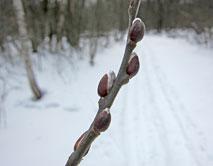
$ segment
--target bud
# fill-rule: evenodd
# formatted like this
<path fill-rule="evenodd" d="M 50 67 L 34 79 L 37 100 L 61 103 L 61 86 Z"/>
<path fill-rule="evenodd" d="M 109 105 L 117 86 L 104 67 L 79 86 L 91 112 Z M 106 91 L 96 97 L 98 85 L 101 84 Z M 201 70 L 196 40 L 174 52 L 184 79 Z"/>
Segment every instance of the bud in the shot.
<path fill-rule="evenodd" d="M 139 61 L 139 59 L 136 53 L 134 51 L 131 55 L 130 59 L 128 63 L 128 65 L 126 71 L 130 78 L 130 79 L 136 75 L 139 70 L 140 66 Z"/>
<path fill-rule="evenodd" d="M 83 133 L 76 142 L 74 146 L 74 150 L 75 152 L 78 148 L 81 142 L 85 136 L 87 132 L 87 131 Z M 86 152 L 85 152 L 84 156 L 86 156 L 87 155 L 90 148 L 90 146 Z"/>
<path fill-rule="evenodd" d="M 101 97 L 106 97 L 104 96 L 108 95 L 109 92 L 113 85 L 115 81 L 116 77 L 115 73 L 112 71 L 110 71 L 110 72 L 104 75 L 101 79 L 99 83 L 97 91 L 98 91 L 98 95 Z"/>
<path fill-rule="evenodd" d="M 130 40 L 136 43 L 142 40 L 142 39 L 144 35 L 145 29 L 145 25 L 141 19 L 139 18 L 135 18 L 133 21 L 132 25 L 130 29 L 129 36 Z"/>
<path fill-rule="evenodd" d="M 111 120 L 111 115 L 109 111 L 109 108 L 106 108 L 100 113 L 99 114 L 96 118 L 94 122 L 94 129 L 97 133 L 104 132 L 109 127 Z"/>

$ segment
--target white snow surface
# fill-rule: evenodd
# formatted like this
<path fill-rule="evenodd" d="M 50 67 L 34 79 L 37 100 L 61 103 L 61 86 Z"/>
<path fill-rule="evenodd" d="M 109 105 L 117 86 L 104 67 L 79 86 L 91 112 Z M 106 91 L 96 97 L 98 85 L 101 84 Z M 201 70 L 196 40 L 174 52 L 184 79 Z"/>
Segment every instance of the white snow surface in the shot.
<path fill-rule="evenodd" d="M 169 38 L 164 35 L 150 35 L 145 36 L 143 40 L 137 45 L 136 51 L 140 60 L 140 71 L 128 84 L 122 87 L 111 109 L 112 121 L 109 129 L 98 137 L 93 143 L 89 153 L 80 164 L 84 166 L 107 166 L 111 165 L 116 166 L 213 166 L 213 160 L 213 50 L 190 43 L 183 39 Z M 98 52 L 95 67 L 90 67 L 87 58 L 72 65 L 60 62 L 60 67 L 55 59 L 48 55 L 42 59 L 42 70 L 35 69 L 39 85 L 45 93 L 44 97 L 39 101 L 33 101 L 31 92 L 24 73 L 20 68 L 20 75 L 13 80 L 17 87 L 11 91 L 1 103 L 0 124 L 0 166 L 63 166 L 72 152 L 75 142 L 82 133 L 88 129 L 98 109 L 98 103 L 97 86 L 102 76 L 111 69 L 117 73 L 123 56 L 125 41 L 121 42 L 114 43 Z M 56 68 L 60 68 L 59 72 L 54 72 Z"/>

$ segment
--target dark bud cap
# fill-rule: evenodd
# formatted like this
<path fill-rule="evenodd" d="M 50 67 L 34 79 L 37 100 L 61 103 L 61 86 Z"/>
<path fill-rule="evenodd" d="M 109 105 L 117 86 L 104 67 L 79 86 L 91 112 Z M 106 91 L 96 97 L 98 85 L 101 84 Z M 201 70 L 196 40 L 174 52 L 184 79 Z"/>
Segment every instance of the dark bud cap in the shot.
<path fill-rule="evenodd" d="M 115 73 L 112 71 L 110 71 L 110 72 L 104 75 L 101 79 L 99 83 L 97 91 L 98 91 L 98 95 L 101 97 L 106 97 L 104 96 L 108 95 L 109 92 L 113 85 L 115 81 L 116 77 Z"/>
<path fill-rule="evenodd" d="M 140 66 L 139 59 L 136 53 L 134 51 L 131 55 L 130 60 L 129 59 L 128 65 L 126 71 L 130 78 L 130 79 L 136 75 L 139 70 Z"/>
<path fill-rule="evenodd" d="M 129 36 L 130 40 L 136 43 L 142 40 L 142 39 L 144 35 L 145 29 L 145 25 L 141 19 L 140 18 L 136 18 L 133 20 L 132 27 L 131 25 Z"/>
<path fill-rule="evenodd" d="M 94 130 L 98 133 L 103 132 L 108 129 L 109 126 L 111 121 L 111 115 L 108 108 L 106 108 L 100 113 L 99 114 L 96 118 L 94 122 Z"/>
<path fill-rule="evenodd" d="M 87 132 L 87 131 L 83 133 L 76 142 L 74 146 L 74 150 L 75 152 L 78 148 L 81 142 L 85 136 Z M 90 146 L 86 152 L 85 152 L 84 156 L 86 156 L 87 155 L 90 148 Z"/>

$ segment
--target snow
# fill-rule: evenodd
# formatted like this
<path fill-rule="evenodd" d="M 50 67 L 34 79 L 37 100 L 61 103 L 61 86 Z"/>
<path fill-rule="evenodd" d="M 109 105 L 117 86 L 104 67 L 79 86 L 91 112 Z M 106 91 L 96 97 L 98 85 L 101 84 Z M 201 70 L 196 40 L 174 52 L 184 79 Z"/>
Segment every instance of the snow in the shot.
<path fill-rule="evenodd" d="M 88 154 L 80 165 L 93 165 L 140 166 L 213 166 L 213 160 L 213 123 L 212 119 L 213 103 L 213 50 L 190 43 L 183 39 L 177 38 L 169 38 L 165 35 L 156 35 L 148 34 L 138 45 L 136 49 L 141 65 L 139 73 L 126 85 L 120 91 L 111 109 L 112 121 L 108 130 L 95 140 Z M 98 103 L 97 87 L 100 79 L 108 70 L 113 70 L 117 73 L 124 51 L 125 41 L 116 43 L 112 43 L 109 47 L 98 52 L 95 66 L 91 68 L 86 57 L 83 61 L 70 63 L 67 59 L 57 58 L 48 54 L 42 58 L 41 70 L 36 68 L 35 72 L 40 86 L 45 93 L 44 98 L 36 103 L 33 99 L 23 69 L 18 68 L 17 77 L 8 76 L 8 84 L 17 86 L 8 93 L 4 101 L 1 101 L 0 132 L 0 166 L 16 166 L 45 166 L 49 165 L 54 166 L 64 165 L 72 151 L 76 140 L 90 125 L 98 109 Z M 85 52 L 85 57 L 89 55 Z"/>

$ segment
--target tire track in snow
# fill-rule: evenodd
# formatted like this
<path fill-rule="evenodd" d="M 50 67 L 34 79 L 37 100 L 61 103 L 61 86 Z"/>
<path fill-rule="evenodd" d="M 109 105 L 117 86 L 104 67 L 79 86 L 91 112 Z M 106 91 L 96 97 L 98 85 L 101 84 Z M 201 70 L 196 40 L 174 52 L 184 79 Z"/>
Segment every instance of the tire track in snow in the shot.
<path fill-rule="evenodd" d="M 123 148 L 123 153 L 125 157 L 125 165 L 129 166 L 131 165 L 136 166 L 138 165 L 137 154 L 138 153 L 136 149 L 137 145 L 135 140 L 137 139 L 135 133 L 136 131 L 137 133 L 137 129 L 134 122 L 135 122 L 135 107 L 132 106 L 132 87 L 130 86 L 124 86 L 124 91 L 122 105 L 122 118 L 119 119 L 122 121 L 122 122 L 120 126 L 121 128 L 121 132 L 122 136 L 121 137 Z"/>
<path fill-rule="evenodd" d="M 168 117 L 171 119 L 171 123 L 170 121 L 171 125 L 172 123 L 176 125 L 173 125 L 173 130 L 177 131 L 175 132 L 180 132 L 176 130 L 181 130 L 179 131 L 181 132 L 180 134 L 176 136 L 175 140 L 180 144 L 184 144 L 185 147 L 186 145 L 186 150 L 183 149 L 183 151 L 190 151 L 188 152 L 192 155 L 191 156 L 195 162 L 197 166 L 199 166 L 200 165 L 196 158 L 190 149 L 187 145 L 188 144 L 188 140 L 185 133 L 183 129 L 183 127 L 176 115 L 172 114 L 172 116 Z M 165 92 L 165 88 L 161 81 L 160 79 L 159 81 L 159 74 L 154 68 L 151 60 L 149 59 L 150 60 L 146 63 L 150 64 L 151 69 L 153 70 L 152 74 L 154 74 L 159 87 L 160 87 L 161 92 L 161 97 L 162 97 L 166 100 L 166 104 L 168 107 L 170 111 L 165 112 L 165 109 L 164 112 L 166 113 L 162 113 L 163 111 L 160 107 L 158 112 L 159 112 L 158 116 L 159 118 L 165 116 L 166 117 L 172 112 L 174 112 L 175 108 L 172 104 L 171 106 L 171 102 L 170 100 Z M 149 54 L 151 53 L 147 54 L 153 56 L 153 54 Z M 158 95 L 155 95 L 159 97 L 159 92 Z M 182 140 L 181 136 L 182 137 L 184 138 Z M 172 146 L 176 146 L 174 145 L 169 145 Z M 184 155 L 188 156 L 187 154 Z M 169 122 L 164 122 L 167 123 Z M 174 117 L 174 121 L 173 119 Z M 180 138 L 178 138 L 179 136 Z M 160 114 L 160 117 L 159 116 Z M 178 126 L 178 129 L 177 128 Z"/>
<path fill-rule="evenodd" d="M 117 130 L 121 133 L 120 135 L 120 139 L 118 139 L 122 141 L 121 145 L 122 147 L 123 158 L 124 160 L 122 165 L 130 166 L 144 165 L 145 161 L 143 160 L 142 162 L 143 155 L 142 151 L 144 150 L 142 147 L 144 143 L 144 141 L 140 138 L 142 134 L 141 133 L 141 126 L 143 126 L 143 128 L 148 128 L 146 127 L 150 125 L 144 125 L 144 122 L 141 122 L 142 115 L 144 117 L 143 112 L 140 112 L 144 110 L 143 107 L 144 107 L 139 100 L 140 96 L 141 90 L 137 90 L 141 87 L 139 87 L 140 82 L 139 77 L 135 77 L 134 80 L 136 81 L 130 80 L 128 86 L 124 86 L 121 93 L 122 93 L 121 111 L 119 119 L 119 125 L 120 129 Z M 152 155 L 150 151 L 149 153 L 150 159 L 151 160 L 152 159 Z M 147 148 L 145 153 L 149 151 L 149 150 L 148 151 Z"/>
<path fill-rule="evenodd" d="M 200 142 L 199 144 L 200 148 L 195 147 L 189 137 L 186 131 L 186 125 L 184 125 L 184 120 L 186 123 L 187 121 L 189 126 L 194 130 L 191 131 L 194 131 L 193 135 L 197 137 L 201 136 L 201 132 L 197 130 L 196 126 L 189 117 L 190 116 L 186 115 L 186 110 L 184 106 L 180 101 L 177 96 L 177 94 L 174 89 L 169 85 L 165 74 L 161 71 L 159 66 L 155 65 L 157 64 L 155 60 L 157 58 L 152 58 L 155 54 L 151 52 L 148 52 L 149 57 L 149 63 L 153 70 L 156 78 L 158 82 L 164 98 L 166 101 L 170 110 L 170 115 L 171 113 L 180 130 L 181 134 L 184 139 L 186 149 L 188 150 L 191 156 L 195 162 L 197 166 L 204 165 L 206 165 L 205 159 L 201 160 L 197 153 L 201 154 L 202 156 L 206 156 L 203 158 L 207 158 L 206 150 L 205 149 L 204 145 L 200 145 Z M 198 153 L 196 149 L 200 149 Z M 150 49 L 147 51 L 151 51 Z M 179 111 L 183 110 L 182 111 L 182 112 Z M 171 92 L 168 91 L 170 90 Z"/>
<path fill-rule="evenodd" d="M 148 92 L 145 97 L 146 98 L 148 99 L 147 103 L 149 104 L 148 107 L 148 111 L 150 111 L 150 116 L 151 116 L 150 120 L 151 120 L 155 128 L 155 132 L 157 132 L 160 143 L 163 147 L 162 147 L 164 155 L 163 158 L 165 159 L 163 160 L 164 164 L 162 165 L 166 165 L 170 166 L 171 164 L 171 150 L 169 146 L 168 145 L 168 140 L 167 131 L 165 127 L 165 125 L 160 114 L 159 115 L 160 110 L 158 107 L 156 100 L 155 94 L 153 90 L 154 89 L 152 83 L 151 79 L 153 79 L 149 76 L 152 76 L 152 72 L 149 68 L 149 64 L 147 61 L 146 52 L 144 52 L 143 57 L 143 62 L 144 60 L 143 66 L 145 78 L 145 85 L 148 91 Z M 158 149 L 159 152 L 157 153 L 162 154 L 161 150 Z"/>
<path fill-rule="evenodd" d="M 135 166 L 140 165 L 144 165 L 153 166 L 158 165 L 159 162 L 163 162 L 163 165 L 171 165 L 170 158 L 170 148 L 167 144 L 168 140 L 165 127 L 162 119 L 155 115 L 157 110 L 158 113 L 158 108 L 155 101 L 154 93 L 150 84 L 149 72 L 146 66 L 144 65 L 142 70 L 144 70 L 146 74 L 142 77 L 138 76 L 132 79 L 136 79 L 133 84 L 131 79 L 129 85 L 124 87 L 123 86 L 124 90 L 122 104 L 122 111 L 120 119 L 120 128 L 119 132 L 121 132 L 120 138 L 122 147 L 122 152 L 124 156 L 124 160 L 123 165 L 131 165 Z M 139 101 L 140 97 L 144 102 Z M 163 148 L 163 160 L 162 157 L 162 150 Z M 142 84 L 144 84 L 142 88 L 141 87 Z M 150 112 L 150 106 L 152 107 Z M 140 126 L 143 128 L 140 130 Z"/>
<path fill-rule="evenodd" d="M 148 104 L 150 99 L 151 98 L 147 97 L 149 93 L 149 91 L 146 87 L 147 81 L 146 72 L 146 68 L 145 63 L 144 65 L 142 60 L 142 73 L 137 76 L 136 79 L 134 90 L 134 99 L 135 103 L 134 105 L 136 109 L 137 110 L 135 115 L 137 120 L 135 124 L 138 129 L 140 126 L 141 130 L 142 131 L 138 131 L 134 134 L 138 134 L 137 145 L 137 151 L 138 157 L 137 155 L 139 165 L 155 166 L 158 165 L 160 159 L 158 154 L 162 153 L 158 150 L 162 148 L 161 145 L 160 147 L 158 136 L 159 138 L 159 133 L 154 123 L 153 124 L 153 119 L 150 110 L 150 104 Z"/>
<path fill-rule="evenodd" d="M 128 127 L 129 122 L 129 118 L 127 115 L 128 108 L 127 110 L 128 102 L 127 104 L 128 98 L 128 87 L 125 86 L 123 90 L 124 90 L 124 93 L 122 103 L 122 110 L 121 108 L 122 112 L 122 117 L 120 117 L 121 123 L 120 122 L 121 131 L 120 129 L 121 133 L 121 137 L 120 140 L 122 140 L 123 151 L 124 157 L 124 162 L 126 166 L 132 165 L 131 164 L 131 155 L 128 154 L 131 152 L 129 147 L 130 145 L 129 131 Z"/>
<path fill-rule="evenodd" d="M 135 166 L 139 165 L 154 166 L 158 165 L 167 166 L 186 166 L 190 165 L 195 166 L 205 166 L 198 156 L 192 143 L 186 132 L 184 121 L 188 120 L 189 125 L 196 130 L 196 126 L 184 112 L 185 108 L 178 98 L 178 96 L 174 89 L 169 85 L 169 83 L 157 65 L 156 59 L 150 50 L 147 46 L 141 59 L 142 65 L 139 73 L 140 74 L 133 78 L 127 86 L 122 87 L 122 96 L 119 102 L 121 111 L 117 117 L 113 117 L 113 121 L 117 120 L 118 127 L 112 133 L 118 135 L 108 138 L 110 146 L 111 144 L 116 152 L 116 156 L 119 156 L 120 161 L 118 163 L 123 166 Z M 193 134 L 197 136 L 198 132 Z M 163 106 L 159 103 L 162 102 Z M 108 157 L 111 158 L 112 154 Z M 144 72 L 141 75 L 140 72 Z M 120 154 L 118 154 L 120 150 Z"/>
<path fill-rule="evenodd" d="M 130 80 L 128 93 L 128 104 L 129 102 L 128 108 L 128 112 L 127 116 L 129 117 L 129 124 L 131 132 L 131 139 L 128 141 L 131 141 L 132 151 L 134 151 L 134 159 L 133 157 L 134 162 L 132 162 L 134 166 L 141 165 L 148 165 L 149 161 L 153 160 L 153 154 L 155 147 L 150 144 L 145 140 L 149 140 L 153 138 L 152 137 L 153 125 L 150 125 L 150 115 L 146 112 L 144 98 L 143 93 L 144 90 L 142 84 L 144 84 L 143 78 L 140 75 L 140 71 L 137 76 Z"/>
<path fill-rule="evenodd" d="M 123 114 L 123 118 L 125 121 L 126 125 L 122 126 L 123 130 L 123 136 L 128 139 L 126 139 L 124 143 L 125 147 L 126 146 L 125 150 L 128 154 L 126 159 L 129 166 L 130 165 L 136 166 L 139 165 L 146 165 L 147 161 L 152 159 L 152 154 L 150 150 L 151 145 L 147 145 L 147 142 L 144 140 L 151 139 L 153 138 L 149 135 L 143 133 L 150 133 L 151 129 L 150 125 L 148 125 L 149 120 L 146 119 L 149 119 L 144 117 L 148 115 L 146 115 L 144 107 L 145 107 L 144 103 L 140 102 L 140 100 L 141 90 L 137 89 L 140 88 L 139 84 L 141 84 L 139 75 L 132 80 L 130 80 L 130 82 L 127 87 L 125 86 L 126 91 L 124 96 L 123 94 L 123 109 L 127 111 Z M 141 138 L 141 137 L 145 137 L 146 138 Z M 134 82 L 132 81 L 135 80 Z"/>
<path fill-rule="evenodd" d="M 178 126 L 174 125 L 176 122 L 172 120 L 171 120 L 170 124 L 166 121 L 165 116 L 167 119 L 172 119 L 171 115 L 170 117 L 169 117 L 167 112 L 164 111 L 170 109 L 167 107 L 168 103 L 167 101 L 163 100 L 164 96 L 164 93 L 162 93 L 160 85 L 158 79 L 149 59 L 148 58 L 149 54 L 146 49 L 145 52 L 144 58 L 147 70 L 146 74 L 147 78 L 147 87 L 149 90 L 149 94 L 146 95 L 149 96 L 150 100 L 149 102 L 150 106 L 149 111 L 151 112 L 152 116 L 152 120 L 159 134 L 159 139 L 161 140 L 161 144 L 163 145 L 162 149 L 163 149 L 165 154 L 163 154 L 167 156 L 167 158 L 164 158 L 162 166 L 163 165 L 168 162 L 172 165 L 175 165 L 175 161 L 176 157 L 171 156 L 170 153 L 173 154 L 174 149 L 174 145 L 170 143 L 172 139 L 170 135 L 169 134 L 169 130 L 175 130 Z M 167 127 L 168 123 L 169 125 L 174 124 L 171 126 L 174 128 Z M 182 142 L 184 141 L 179 138 L 178 137 L 178 141 Z M 161 153 L 161 157 L 164 157 L 162 155 Z M 166 160 L 169 158 L 169 161 Z M 169 153 L 170 157 L 168 157 Z"/>
<path fill-rule="evenodd" d="M 182 121 L 183 127 L 186 126 L 192 130 L 189 130 L 194 132 L 190 133 L 197 137 L 201 137 L 199 138 L 203 141 L 199 141 L 200 145 L 199 144 L 199 149 L 204 152 L 206 152 L 205 147 L 205 141 L 206 139 L 203 132 L 200 130 L 187 113 L 188 112 L 181 100 L 174 87 L 169 84 L 168 80 L 166 75 L 157 64 L 156 60 L 155 59 L 151 57 L 152 59 L 153 64 L 152 65 L 156 72 L 158 71 L 158 76 L 161 84 L 167 85 L 165 86 L 167 87 L 166 89 L 164 85 L 163 87 L 162 85 L 162 89 L 165 93 L 170 104 L 174 106 L 172 107 L 177 109 L 174 110 L 180 118 L 178 119 L 184 119 L 184 121 Z M 179 115 L 178 113 L 179 111 Z"/>
<path fill-rule="evenodd" d="M 112 129 L 112 136 L 104 139 L 108 142 L 112 142 L 109 144 L 112 145 L 114 150 L 113 154 L 114 153 L 120 151 L 120 154 L 116 153 L 115 155 L 118 156 L 119 160 L 119 165 L 126 166 L 135 166 L 140 165 L 139 163 L 140 153 L 138 153 L 138 124 L 135 122 L 138 122 L 138 118 L 139 108 L 134 105 L 138 105 L 138 102 L 134 102 L 135 98 L 135 89 L 134 85 L 129 83 L 128 86 L 126 86 L 122 87 L 120 99 L 118 98 L 119 107 L 115 115 L 113 115 L 113 123 L 117 123 L 116 124 L 115 128 Z M 110 154 L 109 158 L 111 159 L 114 157 Z"/>
<path fill-rule="evenodd" d="M 141 84 L 144 78 L 140 79 L 142 78 L 138 76 L 132 79 L 126 88 L 125 95 L 123 95 L 123 107 L 122 111 L 124 112 L 123 117 L 123 121 L 125 122 L 122 126 L 124 150 L 127 158 L 125 164 L 127 165 L 131 165 L 135 166 L 140 165 L 151 165 L 155 166 L 158 162 L 155 157 L 156 155 L 155 154 L 157 150 L 155 144 L 154 146 L 151 142 L 156 142 L 156 136 L 152 136 L 157 134 L 157 130 L 153 124 L 150 125 L 151 119 L 150 121 L 151 116 L 149 112 L 146 111 L 144 103 L 140 101 L 141 97 L 141 94 L 143 94 L 144 89 L 141 88 Z M 146 99 L 146 93 L 142 98 L 143 100 Z M 151 139 L 152 141 L 150 142 Z"/>
<path fill-rule="evenodd" d="M 156 114 L 155 110 L 158 111 L 157 105 L 154 101 L 155 99 L 152 91 L 152 87 L 146 88 L 148 83 L 148 86 L 150 81 L 147 74 L 141 77 L 137 76 L 136 78 L 136 82 L 132 83 L 129 83 L 127 87 L 124 87 L 125 89 L 123 97 L 122 108 L 122 119 L 120 124 L 121 128 L 121 137 L 123 148 L 123 152 L 126 157 L 125 161 L 125 165 L 131 165 L 135 166 L 140 165 L 151 165 L 155 166 L 160 162 L 162 162 L 162 156 L 161 158 L 162 150 L 163 149 L 163 165 L 170 165 L 170 147 L 167 145 L 168 139 L 166 136 L 166 130 L 162 121 L 159 117 L 154 114 Z M 145 66 L 143 66 L 144 70 L 148 72 Z M 139 101 L 140 97 L 144 102 Z M 152 106 L 151 111 L 150 110 L 150 105 Z M 140 96 L 143 94 L 142 99 Z M 142 84 L 144 84 L 142 88 L 141 87 Z M 140 130 L 140 126 L 143 128 Z M 144 95 L 144 90 L 146 92 Z"/>
<path fill-rule="evenodd" d="M 143 154 L 149 153 L 148 150 L 143 148 L 144 147 L 143 144 L 144 140 L 142 137 L 143 132 L 144 130 L 144 126 L 148 126 L 144 124 L 147 123 L 144 121 L 145 111 L 144 113 L 145 109 L 144 110 L 145 105 L 139 100 L 141 96 L 141 90 L 140 83 L 141 85 L 141 80 L 139 76 L 136 76 L 135 81 L 133 85 L 134 86 L 132 91 L 133 93 L 134 98 L 131 100 L 133 101 L 132 104 L 134 104 L 134 111 L 133 109 L 134 116 L 133 114 L 135 123 L 134 124 L 134 128 L 133 128 L 135 132 L 134 131 L 134 136 L 135 140 L 134 141 L 135 145 L 136 157 L 137 161 L 137 165 L 145 165 L 146 163 L 146 159 Z"/>

